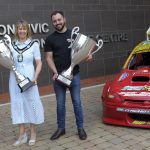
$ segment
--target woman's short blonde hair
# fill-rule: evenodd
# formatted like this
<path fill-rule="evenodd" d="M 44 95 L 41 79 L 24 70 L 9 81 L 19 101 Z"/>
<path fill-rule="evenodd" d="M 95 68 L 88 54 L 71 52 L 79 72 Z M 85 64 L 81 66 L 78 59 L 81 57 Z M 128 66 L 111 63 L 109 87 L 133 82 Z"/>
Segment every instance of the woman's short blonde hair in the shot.
<path fill-rule="evenodd" d="M 27 29 L 27 38 L 30 38 L 31 36 L 31 30 L 29 25 L 27 21 L 23 20 L 21 20 L 17 22 L 15 28 L 15 38 L 18 39 L 19 39 L 18 30 L 18 29 L 21 25 L 22 27 Z"/>

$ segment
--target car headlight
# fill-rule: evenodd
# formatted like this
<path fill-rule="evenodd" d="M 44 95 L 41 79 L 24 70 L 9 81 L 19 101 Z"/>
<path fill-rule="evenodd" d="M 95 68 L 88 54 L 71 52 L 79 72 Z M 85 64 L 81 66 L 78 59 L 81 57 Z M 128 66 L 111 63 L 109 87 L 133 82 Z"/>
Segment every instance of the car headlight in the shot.
<path fill-rule="evenodd" d="M 112 94 L 108 94 L 108 98 L 113 99 L 116 97 Z"/>
<path fill-rule="evenodd" d="M 108 100 L 118 101 L 122 101 L 120 96 L 116 93 L 108 93 L 107 96 Z"/>

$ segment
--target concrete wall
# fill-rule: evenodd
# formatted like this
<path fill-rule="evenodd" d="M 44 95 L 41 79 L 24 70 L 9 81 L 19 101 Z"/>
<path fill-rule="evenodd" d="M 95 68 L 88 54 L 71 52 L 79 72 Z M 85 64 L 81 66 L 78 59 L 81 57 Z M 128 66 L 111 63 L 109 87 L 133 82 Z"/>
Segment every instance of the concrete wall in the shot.
<path fill-rule="evenodd" d="M 103 49 L 94 55 L 94 60 L 95 61 L 81 64 L 81 75 L 82 79 L 85 78 L 97 76 L 102 76 L 117 73 L 121 68 L 125 59 L 126 59 L 128 51 L 131 51 L 136 44 L 145 39 L 145 32 L 150 25 L 150 0 L 24 0 L 1 0 L 0 11 L 0 24 L 5 25 L 9 24 L 13 24 L 20 19 L 25 19 L 30 23 L 35 25 L 37 23 L 49 23 L 49 33 L 39 33 L 33 34 L 33 38 L 44 38 L 53 31 L 50 20 L 50 13 L 54 10 L 63 10 L 65 13 L 69 28 L 76 26 L 80 26 L 80 32 L 89 36 L 98 38 L 103 37 L 104 43 Z M 42 86 L 47 85 L 51 83 L 51 75 L 45 62 L 44 57 L 43 49 L 41 48 L 42 57 L 43 65 L 43 69 L 39 81 L 39 85 Z M 8 90 L 8 83 L 9 71 L 0 66 L 0 93 L 7 92 Z M 4 32 L 3 28 L 0 28 L 0 33 Z"/>

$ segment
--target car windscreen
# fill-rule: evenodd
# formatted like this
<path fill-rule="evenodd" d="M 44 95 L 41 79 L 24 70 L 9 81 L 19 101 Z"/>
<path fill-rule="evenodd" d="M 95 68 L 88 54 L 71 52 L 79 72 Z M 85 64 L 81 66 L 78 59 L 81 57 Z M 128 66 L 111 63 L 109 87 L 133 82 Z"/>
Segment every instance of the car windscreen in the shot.
<path fill-rule="evenodd" d="M 140 53 L 134 54 L 130 60 L 128 65 L 128 69 L 133 70 L 143 67 L 147 67 L 145 66 L 150 67 L 150 52 L 143 52 L 145 53 Z"/>

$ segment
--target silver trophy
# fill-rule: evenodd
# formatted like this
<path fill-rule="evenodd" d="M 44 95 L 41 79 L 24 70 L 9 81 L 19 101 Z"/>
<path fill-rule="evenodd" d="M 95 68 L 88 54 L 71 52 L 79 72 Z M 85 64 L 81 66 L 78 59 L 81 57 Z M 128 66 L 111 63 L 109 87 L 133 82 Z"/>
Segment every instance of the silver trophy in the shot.
<path fill-rule="evenodd" d="M 78 64 L 82 61 L 90 54 L 92 54 L 92 55 L 101 49 L 103 45 L 103 40 L 101 39 L 98 40 L 98 43 L 97 43 L 92 39 L 80 33 L 78 33 L 79 31 L 79 27 L 74 27 L 71 34 L 71 39 L 68 39 L 68 42 L 72 42 L 71 43 L 69 47 L 70 49 L 71 47 L 71 63 L 70 67 L 66 70 L 65 70 L 58 75 L 57 80 L 63 83 L 68 86 L 72 85 L 71 84 L 71 81 L 73 77 L 72 73 L 74 66 Z M 73 37 L 75 34 L 76 38 L 74 40 Z"/>
<path fill-rule="evenodd" d="M 26 77 L 18 72 L 16 69 L 15 65 L 14 64 L 13 58 L 11 50 L 12 45 L 11 44 L 11 39 L 7 34 L 6 36 L 5 34 L 4 39 L 0 40 L 0 64 L 4 67 L 13 71 L 15 75 L 17 83 L 21 91 L 22 92 L 23 92 L 29 88 L 35 84 L 27 77 Z"/>

